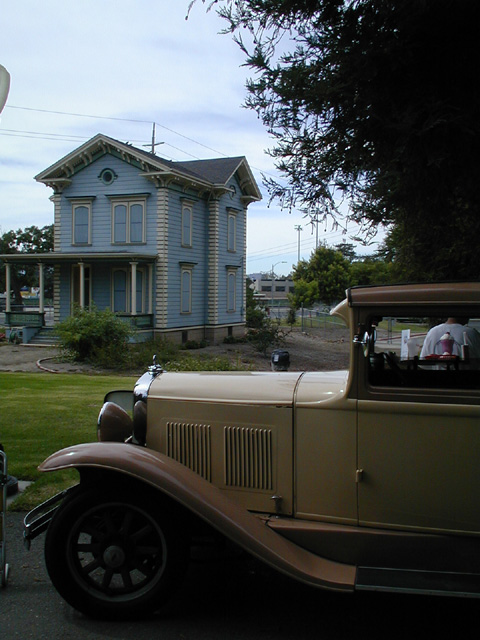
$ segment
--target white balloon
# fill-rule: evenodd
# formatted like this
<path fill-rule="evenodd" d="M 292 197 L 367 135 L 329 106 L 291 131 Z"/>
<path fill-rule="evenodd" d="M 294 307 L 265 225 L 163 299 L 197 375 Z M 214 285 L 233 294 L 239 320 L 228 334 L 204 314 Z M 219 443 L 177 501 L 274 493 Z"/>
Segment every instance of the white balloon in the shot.
<path fill-rule="evenodd" d="M 1 113 L 5 105 L 8 96 L 10 85 L 10 75 L 4 66 L 0 65 L 0 113 Z"/>

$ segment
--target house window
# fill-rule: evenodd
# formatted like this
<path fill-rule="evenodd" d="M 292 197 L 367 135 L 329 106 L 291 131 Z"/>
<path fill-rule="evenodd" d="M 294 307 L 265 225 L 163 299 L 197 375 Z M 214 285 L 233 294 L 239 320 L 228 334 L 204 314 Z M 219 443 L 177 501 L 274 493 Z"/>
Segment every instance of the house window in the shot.
<path fill-rule="evenodd" d="M 182 213 L 181 217 L 182 233 L 181 242 L 182 246 L 187 247 L 192 247 L 192 235 L 193 211 L 191 203 L 184 202 L 182 206 Z"/>
<path fill-rule="evenodd" d="M 132 313 L 131 296 L 131 274 L 130 270 L 124 269 L 115 269 L 112 274 L 112 308 L 115 313 Z M 145 273 L 143 269 L 137 269 L 136 274 L 135 307 L 136 313 L 144 313 L 145 307 Z"/>
<path fill-rule="evenodd" d="M 192 267 L 184 266 L 181 270 L 181 313 L 186 314 L 191 313 L 192 309 Z"/>
<path fill-rule="evenodd" d="M 127 274 L 126 270 L 119 270 L 121 269 L 113 271 L 113 311 L 116 313 L 126 313 L 128 308 L 128 291 Z"/>
<path fill-rule="evenodd" d="M 103 183 L 107 186 L 111 184 L 116 180 L 117 176 L 114 171 L 108 168 L 104 168 L 106 169 L 103 169 L 98 177 Z"/>
<path fill-rule="evenodd" d="M 81 297 L 80 293 L 81 289 L 81 270 L 79 265 L 73 265 L 71 273 L 71 297 L 72 307 L 81 306 Z M 91 303 L 91 271 L 90 266 L 83 266 L 83 301 L 84 307 L 89 307 Z"/>
<path fill-rule="evenodd" d="M 236 271 L 228 271 L 227 276 L 227 312 L 234 312 L 236 309 Z"/>
<path fill-rule="evenodd" d="M 114 244 L 140 244 L 145 242 L 145 203 L 137 201 L 123 201 L 113 203 L 112 222 L 112 235 Z"/>
<path fill-rule="evenodd" d="M 82 202 L 83 203 L 72 203 L 72 243 L 75 245 L 86 245 L 91 244 L 91 202 L 86 203 Z"/>
<path fill-rule="evenodd" d="M 227 248 L 229 252 L 236 252 L 236 214 L 229 211 L 228 216 L 227 244 Z"/>
<path fill-rule="evenodd" d="M 144 304 L 145 294 L 145 275 L 143 270 L 136 270 L 136 313 L 144 313 L 145 308 Z"/>

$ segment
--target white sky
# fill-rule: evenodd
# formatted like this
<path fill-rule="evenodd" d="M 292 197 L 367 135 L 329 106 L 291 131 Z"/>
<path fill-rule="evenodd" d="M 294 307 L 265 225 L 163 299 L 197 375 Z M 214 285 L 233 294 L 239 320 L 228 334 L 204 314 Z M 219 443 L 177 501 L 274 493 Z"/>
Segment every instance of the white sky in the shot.
<path fill-rule="evenodd" d="M 300 257 L 308 259 L 316 241 L 316 233 L 300 213 L 282 211 L 275 203 L 268 207 L 268 197 L 260 174 L 277 175 L 271 159 L 264 151 L 273 144 L 255 113 L 241 106 L 246 96 L 245 83 L 251 72 L 243 66 L 244 56 L 230 36 L 218 34 L 225 24 L 212 10 L 207 14 L 201 0 L 193 7 L 189 19 L 185 21 L 189 0 L 43 0 L 2 0 L 1 16 L 0 62 L 11 74 L 10 95 L 0 118 L 0 233 L 32 225 L 41 226 L 53 223 L 53 206 L 49 199 L 52 191 L 32 178 L 99 132 L 140 147 L 151 143 L 152 123 L 156 122 L 156 139 L 165 143 L 157 148 L 157 155 L 174 160 L 228 156 L 246 156 L 265 199 L 249 206 L 247 253 L 247 273 L 270 271 L 274 264 L 276 274 L 287 274 L 298 257 L 298 234 L 294 226 L 302 225 Z M 350 238 L 321 224 L 318 237 L 332 246 Z M 372 253 L 374 246 L 358 252 Z"/>

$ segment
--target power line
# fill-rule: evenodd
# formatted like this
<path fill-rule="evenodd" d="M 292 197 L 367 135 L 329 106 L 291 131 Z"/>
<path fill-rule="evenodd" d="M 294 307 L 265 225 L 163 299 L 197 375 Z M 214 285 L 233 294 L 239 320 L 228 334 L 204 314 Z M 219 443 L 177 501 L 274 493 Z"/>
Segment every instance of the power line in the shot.
<path fill-rule="evenodd" d="M 140 124 L 152 124 L 152 120 L 148 120 L 131 118 L 127 118 L 70 112 L 50 110 L 16 105 L 6 105 L 5 109 L 12 109 L 67 116 L 94 119 L 108 120 L 112 121 L 129 122 Z M 228 157 L 228 155 L 211 147 L 202 143 L 197 140 L 155 121 L 154 122 L 155 125 L 171 133 L 213 152 L 219 156 Z M 254 169 L 265 175 L 271 177 L 278 181 L 282 180 L 279 177 L 252 165 L 253 170 Z M 195 159 L 201 159 L 196 156 L 172 145 L 167 145 Z M 69 140 L 64 139 L 64 141 L 73 141 Z"/>

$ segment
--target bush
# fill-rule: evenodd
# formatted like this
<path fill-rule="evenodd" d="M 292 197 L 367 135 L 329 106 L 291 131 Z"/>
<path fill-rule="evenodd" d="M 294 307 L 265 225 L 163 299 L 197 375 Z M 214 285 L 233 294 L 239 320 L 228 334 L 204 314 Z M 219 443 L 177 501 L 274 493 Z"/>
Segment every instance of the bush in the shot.
<path fill-rule="evenodd" d="M 207 340 L 204 339 L 200 341 L 194 340 L 188 340 L 184 343 L 181 346 L 182 349 L 189 350 L 202 349 L 208 346 L 209 344 Z"/>
<path fill-rule="evenodd" d="M 245 336 L 238 336 L 238 337 L 231 335 L 232 336 L 227 336 L 223 339 L 223 343 L 226 344 L 241 344 L 246 342 L 247 340 Z"/>
<path fill-rule="evenodd" d="M 289 326 L 292 327 L 297 323 L 296 311 L 295 307 L 291 306 L 290 305 L 286 321 Z"/>
<path fill-rule="evenodd" d="M 127 348 L 129 339 L 133 332 L 132 328 L 109 310 L 99 311 L 94 307 L 87 309 L 76 308 L 72 315 L 57 325 L 57 333 L 60 339 L 61 347 L 66 351 L 77 361 L 94 361 L 99 358 L 110 360 L 120 356 Z"/>
<path fill-rule="evenodd" d="M 267 350 L 272 346 L 283 346 L 285 343 L 285 333 L 281 330 L 279 321 L 273 320 L 265 316 L 262 326 L 259 328 L 251 329 L 247 336 L 248 341 L 251 343 L 254 349 L 265 356 L 267 355 Z"/>

